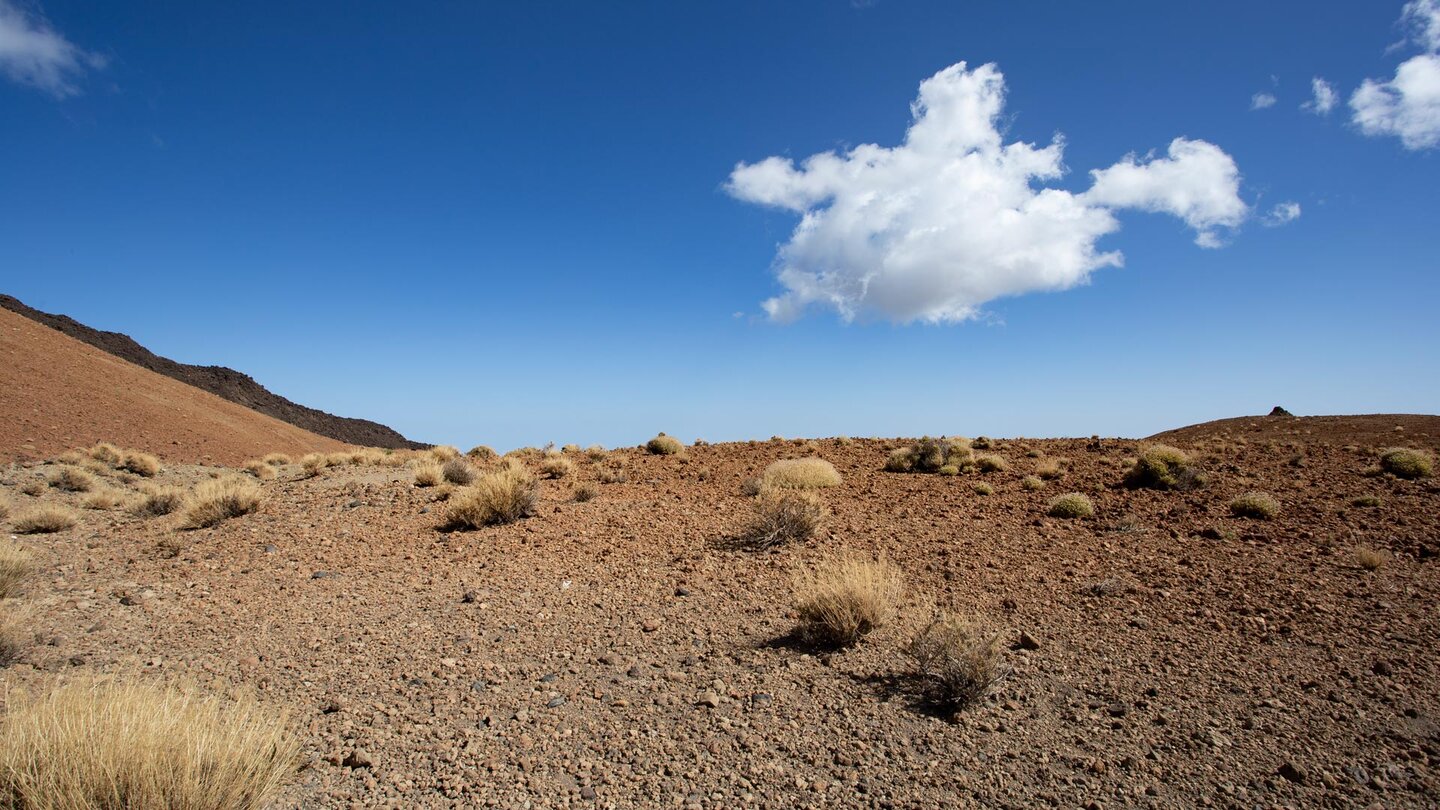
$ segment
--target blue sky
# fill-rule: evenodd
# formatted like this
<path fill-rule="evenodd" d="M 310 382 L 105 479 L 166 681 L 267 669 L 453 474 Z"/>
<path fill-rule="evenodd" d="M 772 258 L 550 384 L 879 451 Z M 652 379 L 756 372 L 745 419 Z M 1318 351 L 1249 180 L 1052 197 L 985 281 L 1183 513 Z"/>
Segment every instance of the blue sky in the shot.
<path fill-rule="evenodd" d="M 0 292 L 120 332 L 178 361 L 234 366 L 296 402 L 379 421 L 421 440 L 459 444 L 639 443 L 661 429 L 686 440 L 845 435 L 1140 435 L 1201 420 L 1287 407 L 1296 413 L 1437 412 L 1438 123 L 1425 0 L 1402 21 L 1402 2 L 1153 4 L 848 2 L 669 3 L 175 4 L 0 0 Z M 1063 176 L 1032 177 L 982 147 L 948 142 L 976 94 L 965 84 L 993 62 L 1004 103 L 980 135 L 1051 152 Z M 932 77 L 931 126 L 947 143 L 921 150 L 910 105 Z M 1014 196 L 1063 202 L 1064 212 L 1021 216 L 988 196 L 989 180 Z M 804 159 L 828 151 L 855 173 L 821 177 Z M 1326 115 L 1314 109 L 1316 76 L 1337 98 Z M 1175 141 L 1210 149 L 1193 162 L 1170 149 Z M 1125 170 L 1099 184 L 1091 170 Z M 803 214 L 816 233 L 794 235 Z M 746 175 L 739 164 L 781 172 Z M 867 143 L 884 157 L 865 165 Z"/>

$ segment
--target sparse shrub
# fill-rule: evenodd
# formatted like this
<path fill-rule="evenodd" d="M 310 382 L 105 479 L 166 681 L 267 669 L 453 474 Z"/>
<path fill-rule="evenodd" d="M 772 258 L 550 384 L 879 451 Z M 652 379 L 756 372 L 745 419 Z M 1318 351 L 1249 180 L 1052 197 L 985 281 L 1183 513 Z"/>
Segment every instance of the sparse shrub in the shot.
<path fill-rule="evenodd" d="M 804 490 L 762 490 L 756 501 L 756 516 L 751 526 L 737 541 L 737 545 L 753 549 L 766 549 L 783 544 L 802 541 L 812 537 L 828 514 L 828 510 L 821 499 L 812 492 Z"/>
<path fill-rule="evenodd" d="M 1267 520 L 1272 518 L 1280 512 L 1280 503 L 1271 495 L 1265 492 L 1253 491 L 1244 494 L 1231 501 L 1230 508 L 1232 514 L 1238 517 Z"/>
<path fill-rule="evenodd" d="M 152 477 L 160 472 L 161 466 L 159 460 L 153 455 L 134 450 L 126 452 L 118 467 L 122 469 L 144 477 Z"/>
<path fill-rule="evenodd" d="M 972 621 L 942 614 L 912 639 L 907 651 L 916 663 L 916 673 L 926 684 L 930 700 L 947 711 L 958 711 L 978 701 L 1000 677 L 1001 642 L 999 634 L 985 631 Z"/>
<path fill-rule="evenodd" d="M 1037 463 L 1035 473 L 1039 478 L 1047 480 L 1054 480 L 1063 477 L 1065 470 L 1060 460 L 1056 459 L 1046 459 Z"/>
<path fill-rule="evenodd" d="M 255 483 L 239 477 L 227 477 L 204 481 L 197 485 L 186 499 L 183 508 L 182 527 L 191 529 L 211 527 L 229 519 L 255 511 L 259 506 L 261 495 L 260 489 Z"/>
<path fill-rule="evenodd" d="M 946 464 L 936 471 L 938 475 L 947 476 L 955 476 L 959 475 L 960 471 L 958 466 L 953 464 Z"/>
<path fill-rule="evenodd" d="M 92 474 L 80 468 L 71 466 L 66 466 L 60 468 L 50 476 L 50 485 L 58 489 L 74 492 L 88 492 L 95 488 L 96 481 Z"/>
<path fill-rule="evenodd" d="M 0 498 L 0 520 L 2 520 L 9 517 L 10 511 L 10 506 L 8 501 L 4 498 Z"/>
<path fill-rule="evenodd" d="M 271 453 L 264 456 L 262 460 L 267 464 L 278 467 L 288 465 L 292 463 L 292 457 L 283 453 Z"/>
<path fill-rule="evenodd" d="M 1002 472 L 1008 470 L 1009 466 L 1008 462 L 1001 456 L 990 454 L 983 454 L 975 457 L 975 465 L 977 469 L 983 473 L 998 472 Z"/>
<path fill-rule="evenodd" d="M 20 584 L 33 572 L 35 565 L 33 555 L 23 546 L 9 539 L 0 539 L 0 600 L 13 596 L 18 592 Z"/>
<path fill-rule="evenodd" d="M 969 446 L 977 450 L 988 450 L 994 448 L 994 441 L 988 437 L 984 436 L 980 436 L 970 441 Z"/>
<path fill-rule="evenodd" d="M 300 764 L 300 745 L 287 727 L 285 715 L 271 713 L 247 696 L 225 701 L 150 682 L 82 679 L 61 683 L 36 700 L 12 700 L 0 725 L 0 792 L 8 807 L 56 810 L 112 810 L 118 808 L 256 808 L 266 806 Z"/>
<path fill-rule="evenodd" d="M 983 482 L 978 482 L 973 485 L 973 491 L 976 495 L 985 496 L 989 496 L 994 493 L 994 489 L 990 484 Z"/>
<path fill-rule="evenodd" d="M 573 462 L 562 456 L 558 456 L 546 457 L 541 463 L 539 468 L 542 475 L 548 478 L 557 479 L 562 478 L 572 473 L 574 469 Z"/>
<path fill-rule="evenodd" d="M 1095 511 L 1092 501 L 1082 493 L 1069 493 L 1056 497 L 1050 501 L 1047 508 L 1047 514 L 1051 517 L 1065 519 L 1070 519 L 1093 516 Z"/>
<path fill-rule="evenodd" d="M 168 515 L 180 508 L 184 501 L 185 494 L 182 489 L 175 487 L 150 487 L 143 490 L 140 498 L 131 507 L 132 513 L 142 517 L 151 517 Z"/>
<path fill-rule="evenodd" d="M 562 446 L 561 451 L 563 453 L 579 453 L 580 451 L 578 444 L 568 443 Z"/>
<path fill-rule="evenodd" d="M 1142 450 L 1133 467 L 1126 476 L 1125 484 L 1133 488 L 1170 489 L 1193 489 L 1203 484 L 1203 479 L 1193 466 L 1187 454 L 1176 448 L 1163 445 L 1152 445 Z"/>
<path fill-rule="evenodd" d="M 430 487 L 435 486 L 445 479 L 442 465 L 433 462 L 424 464 L 416 468 L 414 475 L 414 484 L 418 487 Z"/>
<path fill-rule="evenodd" d="M 47 485 L 43 480 L 36 478 L 27 481 L 19 487 L 19 491 L 26 495 L 35 496 L 40 496 L 45 492 Z"/>
<path fill-rule="evenodd" d="M 1365 495 L 1353 498 L 1350 503 L 1353 507 L 1364 508 L 1380 507 L 1381 503 L 1381 499 L 1373 495 Z"/>
<path fill-rule="evenodd" d="M 1419 450 L 1404 448 L 1393 448 L 1385 451 L 1381 456 L 1380 463 L 1382 469 L 1399 478 L 1409 480 L 1432 477 L 1433 473 L 1433 459 L 1429 453 Z"/>
<path fill-rule="evenodd" d="M 483 445 L 477 445 L 469 450 L 466 455 L 469 457 L 478 461 L 489 461 L 498 457 L 497 452 L 489 446 Z"/>
<path fill-rule="evenodd" d="M 86 495 L 81 501 L 82 508 L 94 510 L 110 510 L 124 505 L 128 500 L 126 494 L 120 491 L 106 488 L 107 489 L 98 489 Z"/>
<path fill-rule="evenodd" d="M 442 475 L 445 481 L 462 486 L 472 483 L 477 475 L 476 469 L 464 458 L 457 456 L 445 462 L 441 467 Z"/>
<path fill-rule="evenodd" d="M 604 460 L 607 455 L 606 449 L 602 446 L 597 444 L 587 447 L 585 451 L 586 456 L 592 461 L 597 462 Z"/>
<path fill-rule="evenodd" d="M 34 534 L 59 532 L 75 525 L 77 518 L 71 510 L 55 504 L 40 504 L 17 515 L 12 522 L 12 529 L 18 534 Z"/>
<path fill-rule="evenodd" d="M 398 468 L 406 465 L 409 459 L 406 453 L 393 450 L 387 448 L 376 461 L 376 465 L 391 468 Z"/>
<path fill-rule="evenodd" d="M 476 528 L 492 525 L 510 523 L 534 514 L 538 498 L 539 482 L 522 466 L 503 468 L 480 477 L 473 486 L 460 489 L 451 497 L 446 519 L 449 528 Z"/>
<path fill-rule="evenodd" d="M 17 612 L 0 603 L 0 670 L 19 660 L 26 641 L 27 633 L 23 622 Z M 0 776 L 0 786 L 3 786 L 3 776 Z M 5 741 L 0 736 L 0 745 Z M 6 804 L 6 808 L 14 805 Z"/>
<path fill-rule="evenodd" d="M 249 461 L 244 465 L 243 469 L 259 480 L 269 480 L 276 477 L 276 472 L 275 467 L 260 459 L 254 459 Z"/>
<path fill-rule="evenodd" d="M 602 484 L 609 484 L 624 483 L 628 482 L 628 474 L 624 469 L 616 467 L 605 467 L 600 470 L 597 475 Z"/>
<path fill-rule="evenodd" d="M 891 450 L 884 467 L 885 471 L 890 472 L 911 472 L 914 467 L 914 458 L 909 448 L 898 448 Z"/>
<path fill-rule="evenodd" d="M 76 450 L 62 452 L 55 460 L 59 464 L 80 465 L 88 456 Z"/>
<path fill-rule="evenodd" d="M 876 560 L 851 554 L 824 560 L 797 575 L 792 585 L 798 617 L 798 635 L 809 643 L 825 647 L 844 647 L 854 644 L 871 631 L 882 626 L 894 616 L 903 595 L 903 574 L 883 556 Z"/>
<path fill-rule="evenodd" d="M 461 455 L 460 451 L 456 447 L 448 445 L 438 445 L 430 447 L 429 451 L 430 455 L 437 461 L 442 463 L 455 458 Z"/>
<path fill-rule="evenodd" d="M 1356 562 L 1364 569 L 1373 571 L 1383 567 L 1390 557 L 1386 552 L 1374 549 L 1368 546 L 1360 546 L 1355 551 Z"/>
<path fill-rule="evenodd" d="M 352 455 L 348 452 L 336 452 L 325 455 L 325 465 L 328 467 L 340 467 L 352 463 Z"/>
<path fill-rule="evenodd" d="M 302 457 L 300 462 L 303 470 L 307 477 L 316 477 L 328 466 L 326 457 L 320 454 L 312 453 Z"/>
<path fill-rule="evenodd" d="M 750 497 L 758 496 L 764 488 L 761 478 L 753 477 L 744 480 L 741 485 L 740 491 L 743 496 Z"/>
<path fill-rule="evenodd" d="M 1044 488 L 1045 483 L 1041 478 L 1032 475 L 1024 477 L 1021 482 L 1022 488 L 1028 491 L 1036 491 Z"/>
<path fill-rule="evenodd" d="M 647 442 L 645 448 L 649 453 L 659 455 L 674 455 L 682 452 L 683 446 L 680 441 L 662 432 Z"/>
<path fill-rule="evenodd" d="M 587 484 L 581 484 L 574 489 L 573 498 L 574 502 L 583 503 L 592 500 L 597 496 L 598 490 L 593 485 Z"/>
<path fill-rule="evenodd" d="M 831 487 L 841 485 L 841 476 L 830 462 L 817 458 L 803 458 L 776 461 L 766 468 L 761 478 L 762 486 L 784 489 L 809 489 Z"/>
<path fill-rule="evenodd" d="M 121 450 L 112 444 L 104 442 L 100 442 L 90 448 L 86 453 L 90 458 L 108 465 L 113 466 L 120 464 L 123 459 L 123 454 Z"/>
<path fill-rule="evenodd" d="M 895 472 L 937 473 L 945 466 L 956 466 L 957 472 L 972 466 L 973 460 L 969 444 L 966 440 L 947 440 L 924 437 L 910 448 L 899 448 L 892 450 L 885 466 L 886 471 Z"/>

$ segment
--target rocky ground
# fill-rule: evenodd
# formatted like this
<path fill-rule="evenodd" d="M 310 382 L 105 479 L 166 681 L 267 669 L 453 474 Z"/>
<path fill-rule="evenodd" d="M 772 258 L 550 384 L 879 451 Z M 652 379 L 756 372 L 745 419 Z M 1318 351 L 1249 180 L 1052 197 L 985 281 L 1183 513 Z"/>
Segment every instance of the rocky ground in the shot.
<path fill-rule="evenodd" d="M 540 513 L 509 527 L 442 533 L 437 490 L 413 487 L 409 469 L 340 466 L 309 480 L 293 465 L 265 483 L 261 510 L 210 529 L 177 531 L 174 520 L 92 510 L 65 533 L 20 537 L 42 560 L 22 599 L 35 640 L 0 676 L 0 687 L 36 688 L 70 672 L 129 672 L 251 689 L 293 714 L 309 756 L 280 806 L 501 807 L 1434 807 L 1440 800 L 1440 618 L 1437 614 L 1440 483 L 1369 475 L 1382 444 L 1348 441 L 1344 429 L 1308 430 L 1305 420 L 1254 420 L 1191 436 L 1185 445 L 1209 470 L 1210 485 L 1196 492 L 1135 491 L 1118 486 L 1140 443 L 1132 440 L 1001 440 L 993 451 L 1010 461 L 1009 471 L 950 477 L 882 472 L 892 440 L 773 441 L 687 448 L 683 458 L 616 450 L 600 465 L 575 452 L 576 473 L 544 484 Z M 847 651 L 823 654 L 791 643 L 790 578 L 797 567 L 838 548 L 885 554 L 905 570 L 910 598 L 904 616 Z M 981 704 L 948 718 L 928 711 L 912 690 L 903 644 L 935 606 L 974 615 L 1006 634 L 1005 676 Z M 813 541 L 760 554 L 717 547 L 744 527 L 753 509 L 741 486 L 773 460 L 814 454 L 834 462 L 845 483 L 824 493 L 833 515 Z M 77 495 L 20 492 L 45 465 L 13 465 L 0 476 L 0 491 L 16 511 L 37 500 L 79 501 Z M 1273 493 L 1283 512 L 1270 522 L 1231 517 L 1228 501 L 1249 489 Z M 1440 419 L 1412 419 L 1383 433 L 1389 443 L 1438 449 Z M 1046 501 L 1071 490 L 1089 494 L 1098 513 L 1081 521 L 1046 518 Z M 1020 485 L 1040 462 L 1067 457 L 1069 472 L 1035 492 Z M 183 485 L 207 475 L 206 467 L 171 467 L 159 477 Z M 1353 552 L 1365 545 L 1390 555 L 1378 570 L 1362 568 Z M 624 465 L 628 482 L 598 484 L 600 467 Z M 599 490 L 593 501 L 572 502 L 580 482 Z M 1360 495 L 1379 496 L 1378 508 L 1350 505 Z"/>

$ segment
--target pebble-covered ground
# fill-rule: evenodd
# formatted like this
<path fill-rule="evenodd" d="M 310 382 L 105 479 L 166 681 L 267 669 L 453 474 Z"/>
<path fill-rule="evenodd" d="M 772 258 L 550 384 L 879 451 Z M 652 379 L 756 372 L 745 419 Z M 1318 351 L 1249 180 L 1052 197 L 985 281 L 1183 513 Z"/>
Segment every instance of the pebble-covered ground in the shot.
<path fill-rule="evenodd" d="M 1439 483 L 1373 474 L 1381 448 L 1394 444 L 1440 450 L 1440 418 L 1368 417 L 1311 429 L 1305 419 L 1245 419 L 1177 443 L 1203 464 L 1210 483 L 1196 492 L 1133 491 L 1119 485 L 1141 441 L 1000 439 L 990 451 L 1009 461 L 1008 471 L 950 477 L 883 472 L 888 451 L 906 440 L 790 440 L 689 447 L 677 458 L 619 449 L 599 463 L 572 451 L 575 473 L 543 484 L 540 512 L 511 526 L 443 533 L 438 489 L 413 486 L 411 469 L 344 465 L 308 479 L 292 464 L 264 483 L 261 509 L 206 530 L 179 531 L 173 517 L 142 519 L 121 510 L 85 510 L 76 528 L 19 538 L 41 561 L 21 598 L 34 637 L 15 664 L 0 670 L 0 688 L 33 688 L 75 672 L 138 672 L 221 688 L 248 687 L 293 716 L 308 758 L 278 802 L 283 807 L 1195 807 L 1433 807 L 1440 803 Z M 791 577 L 800 566 L 838 548 L 888 556 L 908 577 L 903 616 L 845 652 L 819 653 L 792 643 Z M 973 616 L 1005 634 L 1004 677 L 977 707 L 939 717 L 915 695 L 904 644 L 936 607 Z M 722 549 L 754 512 L 741 486 L 776 459 L 815 455 L 833 462 L 845 480 L 823 494 L 833 514 L 813 540 L 765 554 Z M 21 492 L 50 466 L 13 464 L 0 475 L 0 493 L 15 512 L 38 500 L 79 502 L 79 494 Z M 1251 489 L 1271 493 L 1282 508 L 1272 521 L 1232 517 L 1229 501 Z M 1087 493 L 1097 514 L 1077 521 L 1046 517 L 1046 502 L 1064 492 Z M 1020 483 L 1044 462 L 1068 458 L 1065 475 L 1032 492 Z M 166 468 L 157 480 L 189 485 L 211 470 L 192 466 Z M 1362 545 L 1386 557 L 1374 571 L 1358 564 Z M 599 483 L 599 471 L 624 467 L 628 482 Z M 573 502 L 580 483 L 596 488 L 594 500 Z"/>

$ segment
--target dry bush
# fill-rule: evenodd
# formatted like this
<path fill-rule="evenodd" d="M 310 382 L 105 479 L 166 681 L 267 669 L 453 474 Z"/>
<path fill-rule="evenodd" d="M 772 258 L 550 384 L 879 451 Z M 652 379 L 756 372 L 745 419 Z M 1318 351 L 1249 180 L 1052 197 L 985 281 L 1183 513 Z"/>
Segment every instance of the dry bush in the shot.
<path fill-rule="evenodd" d="M 892 450 L 885 466 L 885 471 L 896 472 L 936 473 L 946 466 L 955 466 L 959 471 L 973 466 L 973 455 L 968 441 L 963 439 L 955 440 L 935 439 L 924 437 L 911 447 Z"/>
<path fill-rule="evenodd" d="M 901 571 L 883 556 L 876 560 L 849 554 L 820 561 L 817 565 L 798 574 L 793 581 L 793 593 L 798 616 L 797 634 L 808 643 L 824 647 L 845 647 L 856 643 L 865 635 L 892 619 L 903 596 L 904 584 Z"/>
<path fill-rule="evenodd" d="M 277 474 L 274 466 L 273 466 L 261 459 L 253 459 L 245 463 L 243 469 L 259 480 L 269 480 L 275 478 Z"/>
<path fill-rule="evenodd" d="M 465 458 L 457 456 L 446 461 L 441 467 L 442 475 L 445 481 L 462 486 L 471 484 L 479 473 Z"/>
<path fill-rule="evenodd" d="M 1127 474 L 1124 483 L 1133 488 L 1168 489 L 1194 489 L 1204 485 L 1204 478 L 1193 465 L 1188 455 L 1179 449 L 1163 445 L 1152 445 L 1142 450 L 1133 467 Z"/>
<path fill-rule="evenodd" d="M 994 489 L 990 484 L 983 482 L 978 482 L 973 485 L 974 493 L 981 496 L 988 496 L 994 494 Z"/>
<path fill-rule="evenodd" d="M 776 461 L 766 468 L 761 478 L 762 486 L 783 489 L 810 489 L 831 487 L 841 485 L 842 478 L 830 462 L 817 458 L 802 458 Z"/>
<path fill-rule="evenodd" d="M 562 446 L 561 451 L 564 453 L 579 453 L 581 449 L 578 444 L 568 443 Z"/>
<path fill-rule="evenodd" d="M 37 699 L 13 701 L 0 726 L 0 792 L 9 807 L 54 810 L 118 810 L 124 808 L 240 809 L 266 806 L 299 765 L 300 747 L 282 715 L 274 714 L 247 696 L 231 702 L 149 682 L 81 679 L 57 685 Z"/>
<path fill-rule="evenodd" d="M 460 451 L 455 447 L 447 445 L 438 445 L 430 448 L 429 453 L 435 460 L 442 463 L 458 457 L 461 455 Z"/>
<path fill-rule="evenodd" d="M 680 441 L 662 432 L 647 442 L 645 448 L 649 453 L 659 455 L 675 455 L 682 452 L 683 446 Z"/>
<path fill-rule="evenodd" d="M 982 435 L 977 437 L 969 442 L 969 446 L 978 450 L 987 450 L 991 449 L 995 446 L 995 442 L 990 438 Z"/>
<path fill-rule="evenodd" d="M 308 477 L 317 477 L 327 465 L 327 460 L 325 456 L 317 453 L 311 453 L 303 456 L 300 461 L 303 470 Z"/>
<path fill-rule="evenodd" d="M 2 497 L 0 497 L 0 521 L 8 517 L 11 511 L 9 501 Z"/>
<path fill-rule="evenodd" d="M 1367 508 L 1379 507 L 1381 504 L 1381 500 L 1378 496 L 1370 495 L 1354 497 L 1350 502 L 1352 507 Z"/>
<path fill-rule="evenodd" d="M 27 624 L 16 611 L 0 603 L 0 670 L 19 660 L 28 637 L 33 639 L 33 633 L 27 630 Z M 0 806 L 11 808 L 11 804 L 6 803 Z M 6 798 L 0 793 L 0 800 Z M 4 737 L 0 737 L 1 744 Z M 4 776 L 0 776 L 1 783 Z"/>
<path fill-rule="evenodd" d="M 573 499 L 575 502 L 582 503 L 592 500 L 598 495 L 598 491 L 595 486 L 588 484 L 583 484 L 576 487 L 573 494 Z"/>
<path fill-rule="evenodd" d="M 1380 460 L 1381 469 L 1400 478 L 1409 480 L 1432 477 L 1434 462 L 1432 456 L 1425 451 L 1405 448 L 1390 448 L 1383 453 Z"/>
<path fill-rule="evenodd" d="M 1075 492 L 1059 496 L 1051 500 L 1047 507 L 1047 514 L 1051 517 L 1065 519 L 1070 519 L 1093 516 L 1095 511 L 1093 504 L 1089 498 L 1081 493 Z"/>
<path fill-rule="evenodd" d="M 469 457 L 478 461 L 489 461 L 498 457 L 497 452 L 489 446 L 483 445 L 477 445 L 469 450 L 466 454 Z"/>
<path fill-rule="evenodd" d="M 757 514 L 752 524 L 736 542 L 737 546 L 753 549 L 766 549 L 787 543 L 803 541 L 813 536 L 829 513 L 822 500 L 812 492 L 801 490 L 770 490 L 762 489 L 755 502 Z"/>
<path fill-rule="evenodd" d="M 599 444 L 590 446 L 585 449 L 585 454 L 591 461 L 598 462 L 604 460 L 607 455 L 607 450 Z"/>
<path fill-rule="evenodd" d="M 1065 471 L 1063 463 L 1057 459 L 1046 459 L 1037 463 L 1035 470 L 1035 474 L 1043 479 L 1050 480 L 1059 479 L 1064 475 Z"/>
<path fill-rule="evenodd" d="M 1355 553 L 1356 562 L 1363 568 L 1367 570 L 1378 570 L 1388 561 L 1389 555 L 1384 551 L 1374 549 L 1368 546 L 1361 546 L 1356 548 Z"/>
<path fill-rule="evenodd" d="M 597 474 L 599 481 L 604 484 L 628 483 L 628 474 L 624 469 L 617 467 L 604 467 Z"/>
<path fill-rule="evenodd" d="M 79 502 L 82 508 L 94 510 L 110 510 L 125 505 L 129 499 L 127 493 L 115 489 L 101 488 L 88 494 Z"/>
<path fill-rule="evenodd" d="M 271 453 L 264 456 L 262 460 L 267 464 L 274 466 L 284 466 L 293 463 L 291 456 L 283 453 Z"/>
<path fill-rule="evenodd" d="M 123 459 L 123 453 L 119 448 L 112 444 L 104 442 L 100 442 L 85 451 L 89 458 L 104 463 L 113 467 L 121 463 Z"/>
<path fill-rule="evenodd" d="M 88 456 L 81 452 L 76 450 L 62 452 L 55 460 L 59 464 L 80 465 Z"/>
<path fill-rule="evenodd" d="M 556 479 L 565 477 L 574 471 L 574 463 L 564 456 L 547 456 L 541 463 L 539 468 L 542 475 L 548 478 Z"/>
<path fill-rule="evenodd" d="M 92 474 L 80 468 L 71 466 L 66 466 L 60 468 L 51 475 L 49 482 L 51 486 L 62 490 L 74 492 L 87 492 L 93 490 L 96 485 L 96 480 Z"/>
<path fill-rule="evenodd" d="M 33 555 L 24 547 L 10 539 L 0 539 L 0 600 L 13 596 L 18 592 L 20 583 L 34 571 L 35 566 Z"/>
<path fill-rule="evenodd" d="M 1278 501 L 1268 493 L 1257 491 L 1250 491 L 1232 500 L 1229 505 L 1232 514 L 1238 517 L 1266 520 L 1271 519 L 1279 513 L 1281 507 Z"/>
<path fill-rule="evenodd" d="M 144 477 L 152 477 L 160 472 L 161 468 L 160 460 L 153 455 L 134 450 L 127 451 L 117 467 Z"/>
<path fill-rule="evenodd" d="M 62 506 L 53 504 L 41 504 L 22 512 L 13 519 L 11 525 L 14 532 L 21 534 L 53 533 L 67 529 L 75 525 L 77 518 L 72 511 Z"/>
<path fill-rule="evenodd" d="M 535 514 L 539 492 L 539 482 L 522 466 L 508 466 L 482 476 L 470 487 L 460 489 L 451 497 L 446 515 L 446 525 L 450 528 L 477 528 L 485 526 L 510 523 Z"/>
<path fill-rule="evenodd" d="M 1045 482 L 1040 478 L 1036 476 L 1027 476 L 1022 479 L 1021 485 L 1024 490 L 1031 491 L 1036 491 L 1044 488 Z"/>
<path fill-rule="evenodd" d="M 140 498 L 131 505 L 131 513 L 141 517 L 153 517 L 171 514 L 181 507 L 184 502 L 185 491 L 177 487 L 148 487 L 142 490 Z"/>
<path fill-rule="evenodd" d="M 956 476 L 960 474 L 960 470 L 958 466 L 953 464 L 946 464 L 936 471 L 938 475 L 950 477 Z"/>
<path fill-rule="evenodd" d="M 181 527 L 193 529 L 210 527 L 229 519 L 255 511 L 260 503 L 261 491 L 254 482 L 238 477 L 228 477 L 202 481 L 184 501 Z"/>
<path fill-rule="evenodd" d="M 975 458 L 975 466 L 981 473 L 1000 472 L 1005 471 L 1009 469 L 1009 464 L 1003 457 L 992 454 L 981 454 Z"/>
<path fill-rule="evenodd" d="M 46 491 L 47 485 L 45 481 L 37 478 L 27 481 L 19 487 L 19 491 L 24 494 L 32 496 L 37 496 L 41 495 Z"/>
<path fill-rule="evenodd" d="M 352 458 L 350 452 L 336 452 L 325 455 L 325 465 L 328 467 L 337 467 L 346 465 L 352 463 Z"/>
<path fill-rule="evenodd" d="M 434 462 L 423 464 L 415 469 L 414 478 L 414 484 L 418 487 L 429 487 L 436 486 L 444 480 L 444 471 L 442 465 Z"/>
<path fill-rule="evenodd" d="M 949 711 L 957 711 L 978 701 L 1001 676 L 1001 643 L 999 634 L 986 631 L 973 621 L 942 614 L 912 639 L 907 650 L 916 663 L 916 673 L 926 684 L 930 699 L 939 706 Z"/>

